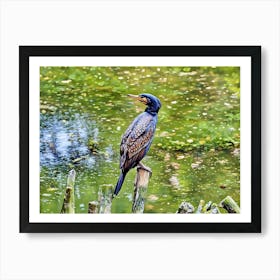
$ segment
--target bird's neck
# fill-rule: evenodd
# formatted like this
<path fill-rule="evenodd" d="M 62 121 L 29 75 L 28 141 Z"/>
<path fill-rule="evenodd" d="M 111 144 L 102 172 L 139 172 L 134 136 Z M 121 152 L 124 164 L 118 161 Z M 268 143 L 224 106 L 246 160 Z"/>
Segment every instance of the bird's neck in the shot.
<path fill-rule="evenodd" d="M 146 112 L 154 116 L 157 115 L 158 111 L 153 108 L 149 107 L 148 106 L 145 110 L 145 112 Z"/>

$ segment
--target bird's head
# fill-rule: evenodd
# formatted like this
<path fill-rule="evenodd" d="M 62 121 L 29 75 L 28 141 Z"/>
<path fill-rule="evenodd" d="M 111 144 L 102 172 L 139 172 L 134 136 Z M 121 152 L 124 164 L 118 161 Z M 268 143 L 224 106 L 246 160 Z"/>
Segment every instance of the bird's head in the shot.
<path fill-rule="evenodd" d="M 148 93 L 143 93 L 139 95 L 134 95 L 128 94 L 128 96 L 137 100 L 146 105 L 147 107 L 146 111 L 150 113 L 154 113 L 154 114 L 158 113 L 158 112 L 161 107 L 161 103 L 159 99 L 153 95 Z"/>

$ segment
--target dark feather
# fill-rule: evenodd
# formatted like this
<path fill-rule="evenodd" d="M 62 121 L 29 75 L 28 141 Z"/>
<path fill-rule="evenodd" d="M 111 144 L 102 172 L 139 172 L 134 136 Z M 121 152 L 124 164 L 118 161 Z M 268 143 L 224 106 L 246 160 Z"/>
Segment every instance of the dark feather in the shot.
<path fill-rule="evenodd" d="M 121 173 L 118 180 L 117 184 L 114 191 L 114 195 L 117 195 L 119 192 L 121 188 L 125 178 L 126 174 L 126 173 L 121 172 Z"/>

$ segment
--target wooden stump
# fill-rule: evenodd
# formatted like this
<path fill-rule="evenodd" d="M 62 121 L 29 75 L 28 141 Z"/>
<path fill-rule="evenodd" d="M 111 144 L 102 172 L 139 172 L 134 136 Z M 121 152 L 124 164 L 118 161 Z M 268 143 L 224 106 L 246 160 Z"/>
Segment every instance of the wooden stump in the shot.
<path fill-rule="evenodd" d="M 145 200 L 146 198 L 148 185 L 150 176 L 151 176 L 151 172 L 147 171 L 148 170 L 141 168 L 143 167 L 137 167 L 137 172 L 134 185 L 134 192 L 132 209 L 132 213 L 140 213 L 140 214 L 144 212 Z"/>
<path fill-rule="evenodd" d="M 73 168 L 69 173 L 68 177 L 67 182 L 64 199 L 63 204 L 61 211 L 61 213 L 70 214 L 74 214 L 75 212 L 75 205 L 74 192 L 74 188 L 76 172 Z"/>
<path fill-rule="evenodd" d="M 196 213 L 200 213 L 198 214 L 203 213 L 203 209 L 205 204 L 205 201 L 204 200 L 200 200 Z"/>
<path fill-rule="evenodd" d="M 98 212 L 98 206 L 100 204 L 96 201 L 92 201 L 88 203 L 88 213 L 93 214 L 99 213 Z"/>
<path fill-rule="evenodd" d="M 236 202 L 233 200 L 231 196 L 227 196 L 225 199 L 220 202 L 220 207 L 222 207 L 228 211 L 228 213 L 240 213 L 240 209 Z"/>
<path fill-rule="evenodd" d="M 179 214 L 189 214 L 194 213 L 194 207 L 191 203 L 187 202 L 186 203 L 185 201 L 181 203 L 176 213 Z"/>
<path fill-rule="evenodd" d="M 220 214 L 220 212 L 217 204 L 215 203 L 211 203 L 210 209 L 205 213 L 210 214 Z"/>
<path fill-rule="evenodd" d="M 99 212 L 99 213 L 104 214 L 106 214 L 111 213 L 111 209 L 113 193 L 113 186 L 108 184 L 103 184 L 105 185 L 100 186 L 98 193 Z"/>
<path fill-rule="evenodd" d="M 202 212 L 205 213 L 211 209 L 211 206 L 213 202 L 212 201 L 208 201 L 204 206 Z"/>

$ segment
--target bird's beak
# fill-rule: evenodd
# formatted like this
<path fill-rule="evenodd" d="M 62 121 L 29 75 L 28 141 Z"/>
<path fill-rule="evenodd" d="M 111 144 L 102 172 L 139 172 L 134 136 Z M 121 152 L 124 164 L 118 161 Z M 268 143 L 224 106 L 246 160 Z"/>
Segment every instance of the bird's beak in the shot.
<path fill-rule="evenodd" d="M 138 96 L 136 95 L 128 94 L 128 97 L 135 99 L 145 104 L 149 103 L 148 102 L 147 98 L 145 97 Z"/>

